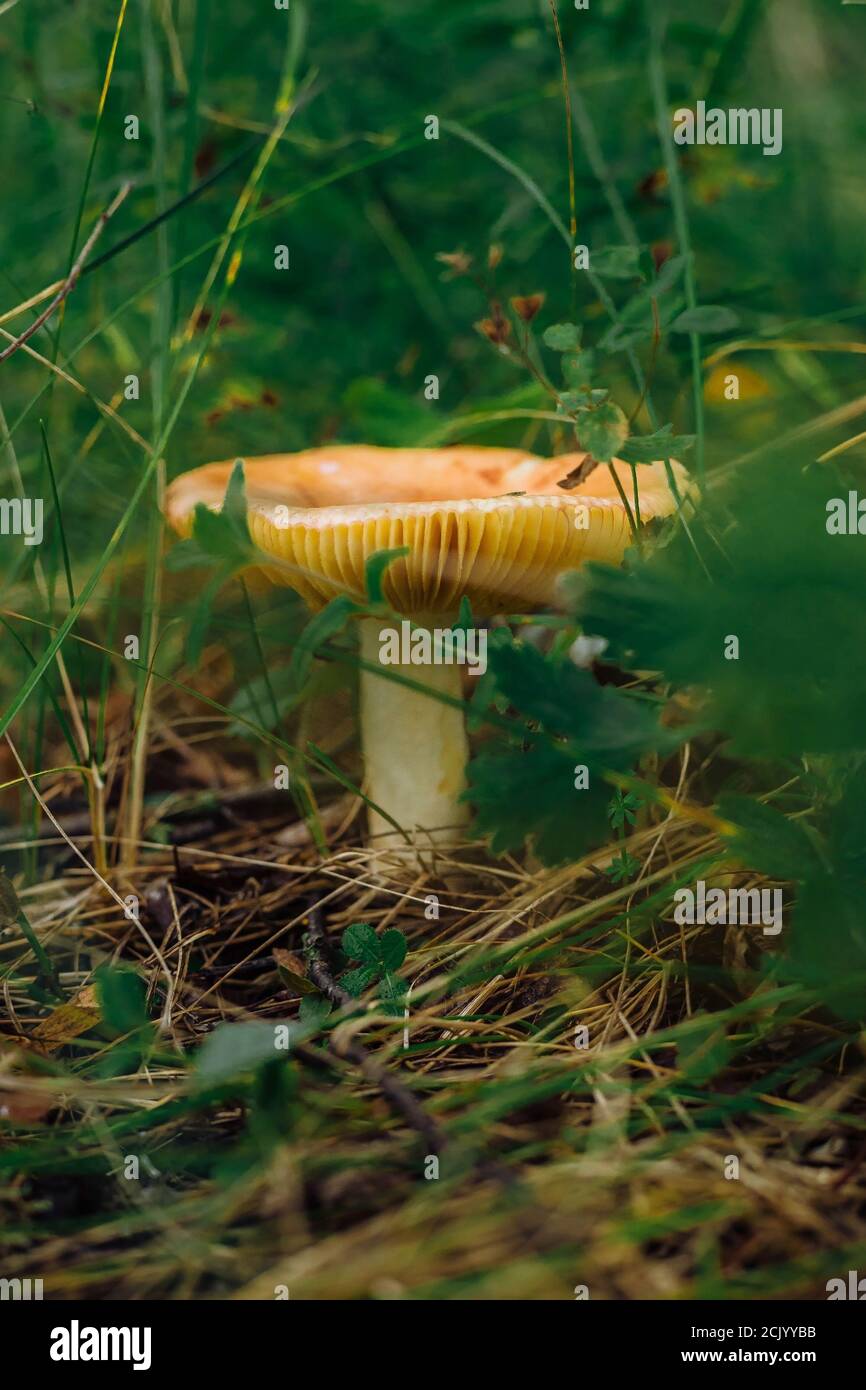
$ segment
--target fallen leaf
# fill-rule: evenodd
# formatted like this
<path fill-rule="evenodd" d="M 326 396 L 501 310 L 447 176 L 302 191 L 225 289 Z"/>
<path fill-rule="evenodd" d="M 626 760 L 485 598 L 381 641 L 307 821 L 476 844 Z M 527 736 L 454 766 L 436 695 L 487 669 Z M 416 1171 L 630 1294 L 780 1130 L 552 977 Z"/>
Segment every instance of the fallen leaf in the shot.
<path fill-rule="evenodd" d="M 272 953 L 281 979 L 293 996 L 303 996 L 317 993 L 317 987 L 306 978 L 306 965 L 301 957 L 284 948 L 274 948 Z"/>
<path fill-rule="evenodd" d="M 94 986 L 85 986 L 73 999 L 55 1008 L 33 1031 L 32 1038 L 40 1044 L 43 1051 L 49 1053 L 58 1049 L 87 1031 L 100 1021 L 100 1013 L 97 1006 Z"/>

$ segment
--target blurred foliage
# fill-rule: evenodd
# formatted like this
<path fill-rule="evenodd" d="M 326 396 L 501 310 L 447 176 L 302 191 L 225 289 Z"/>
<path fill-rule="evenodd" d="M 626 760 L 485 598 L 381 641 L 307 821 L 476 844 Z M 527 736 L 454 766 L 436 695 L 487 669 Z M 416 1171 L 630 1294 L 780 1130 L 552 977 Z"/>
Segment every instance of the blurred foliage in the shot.
<path fill-rule="evenodd" d="M 628 768 L 636 757 L 652 749 L 674 746 L 676 739 L 660 727 L 657 705 L 599 685 L 590 671 L 580 670 L 564 655 L 545 656 L 529 644 L 500 636 L 488 649 L 493 696 L 525 717 L 515 724 L 513 735 L 492 740 L 470 764 L 470 786 L 464 797 L 476 807 L 478 829 L 490 833 L 492 848 L 498 852 L 519 848 L 529 835 L 539 856 L 549 864 L 576 858 L 605 837 L 613 788 L 605 774 Z"/>
<path fill-rule="evenodd" d="M 833 536 L 826 529 L 828 498 L 847 495 L 848 485 L 826 466 L 804 470 L 793 450 L 778 458 L 766 456 L 747 479 L 737 476 L 711 496 L 689 528 L 672 526 L 667 543 L 650 548 L 644 555 L 633 547 L 622 569 L 591 566 L 570 584 L 585 630 L 608 639 L 608 654 L 633 669 L 661 672 L 678 687 L 697 687 L 706 692 L 705 723 L 730 735 L 733 753 L 779 758 L 866 750 L 862 695 L 866 687 L 866 649 L 857 639 L 866 593 L 866 550 L 859 535 Z"/>
<path fill-rule="evenodd" d="M 769 450 L 747 480 L 737 473 L 718 486 L 683 526 L 672 521 L 662 544 L 631 548 L 624 567 L 592 566 L 566 583 L 567 598 L 587 633 L 606 639 L 605 657 L 688 696 L 696 726 L 722 734 L 739 760 L 735 781 L 761 787 L 778 767 L 798 787 L 789 816 L 761 801 L 725 789 L 717 810 L 730 829 L 733 860 L 798 886 L 786 967 L 840 1011 L 861 1017 L 866 964 L 866 859 L 864 855 L 866 655 L 858 638 L 866 595 L 866 554 L 859 536 L 828 533 L 828 501 L 848 495 L 848 482 L 828 465 L 805 466 L 791 449 L 780 456 Z M 559 655 L 544 657 L 529 646 L 495 646 L 490 657 L 497 693 L 548 732 L 571 733 L 575 745 L 596 755 L 602 778 L 660 747 L 644 706 L 577 670 Z M 576 797 L 569 780 L 569 755 L 554 742 L 536 747 L 537 727 L 518 753 L 501 746 L 482 754 L 473 766 L 482 827 L 492 832 L 494 848 L 513 848 L 522 841 L 521 825 L 534 827 L 538 853 L 549 863 L 572 857 L 602 838 L 602 792 Z M 624 859 L 615 877 L 629 877 Z"/>
<path fill-rule="evenodd" d="M 483 274 L 500 298 L 545 291 L 544 322 L 579 317 L 591 348 L 610 328 L 587 275 L 570 276 L 568 249 L 520 181 L 447 129 L 425 141 L 424 118 L 456 119 L 528 173 L 563 218 L 569 201 L 557 57 L 547 4 L 461 0 L 448 6 L 341 0 L 338 19 L 310 10 L 298 75 L 311 79 L 264 175 L 260 207 L 245 239 L 240 270 L 167 451 L 170 475 L 211 458 L 308 446 L 332 438 L 403 442 L 530 389 L 519 361 L 494 349 L 473 327 L 489 308 L 472 276 L 452 276 L 435 257 L 461 246 L 484 268 L 491 243 L 503 247 L 500 264 Z M 148 439 L 196 345 L 180 336 L 211 255 L 273 118 L 288 32 L 286 12 L 185 0 L 170 10 L 129 7 L 100 129 L 82 225 L 88 227 L 123 176 L 136 186 L 97 248 L 100 256 L 237 157 L 240 162 L 163 224 L 84 276 L 64 312 L 58 357 L 102 400 L 113 400 L 130 371 L 141 376 L 141 397 L 120 403 L 123 416 Z M 690 149 L 683 162 L 701 302 L 737 309 L 742 334 L 772 335 L 788 320 L 843 314 L 866 299 L 860 234 L 863 190 L 846 172 L 845 149 L 864 133 L 855 34 L 844 8 L 795 0 L 796 17 L 752 0 L 733 27 L 675 3 L 665 47 L 671 103 L 699 95 L 785 108 L 785 153 L 774 160 L 751 148 Z M 8 12 L 1 41 L 7 76 L 1 177 L 14 213 L 0 230 L 0 255 L 7 307 L 56 279 L 67 263 L 117 9 L 101 0 L 62 7 L 34 0 Z M 629 270 L 622 231 L 632 230 L 636 246 L 671 247 L 671 214 L 645 74 L 647 32 L 638 0 L 594 0 L 591 15 L 562 5 L 561 21 L 577 101 L 576 192 L 579 238 L 600 254 L 605 272 Z M 3 406 L 14 440 L 28 487 L 41 478 L 38 417 L 44 414 L 62 479 L 64 511 L 75 557 L 85 565 L 114 524 L 141 456 L 124 432 L 101 424 L 94 406 L 19 352 L 4 372 Z M 769 384 L 770 400 L 728 409 L 706 436 L 710 464 L 781 416 L 793 424 L 857 380 L 856 360 L 834 359 L 832 387 L 820 355 L 770 352 L 749 362 Z M 688 338 L 667 336 L 652 381 L 658 416 L 686 433 L 692 424 L 680 388 L 688 369 Z M 550 448 L 558 426 L 516 420 L 473 429 L 472 438 Z M 625 360 L 604 358 L 599 381 L 629 415 L 640 396 Z M 587 120 L 609 165 L 609 186 L 600 185 L 588 157 Z M 607 279 L 623 323 L 634 292 L 628 281 Z M 439 401 L 424 400 L 424 379 L 432 372 L 441 380 Z M 274 270 L 276 244 L 290 247 L 290 270 Z M 140 139 L 123 138 L 128 113 L 140 116 Z M 33 344 L 51 356 L 54 322 Z M 173 340 L 169 360 L 161 337 L 166 317 Z M 809 228 L 809 236 L 788 235 L 794 220 Z M 825 321 L 813 331 L 819 341 L 832 331 Z"/>

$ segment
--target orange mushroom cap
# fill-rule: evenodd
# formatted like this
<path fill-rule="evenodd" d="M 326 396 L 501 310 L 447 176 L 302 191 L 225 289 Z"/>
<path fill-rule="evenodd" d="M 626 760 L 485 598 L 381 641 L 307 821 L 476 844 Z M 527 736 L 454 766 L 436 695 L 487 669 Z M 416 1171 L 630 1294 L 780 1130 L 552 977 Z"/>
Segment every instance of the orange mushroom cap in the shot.
<path fill-rule="evenodd" d="M 275 563 L 262 565 L 273 581 L 294 588 L 316 609 L 339 593 L 364 596 L 366 560 L 377 551 L 407 546 L 410 553 L 389 565 L 382 589 L 393 608 L 405 614 L 453 613 L 465 593 L 478 617 L 536 606 L 551 601 L 557 576 L 590 560 L 618 563 L 630 542 L 629 521 L 608 466 L 600 465 L 576 488 L 566 492 L 556 485 L 587 456 L 575 453 L 546 460 L 516 449 L 469 447 L 433 449 L 343 445 L 243 459 L 250 535 L 258 548 Z M 196 504 L 220 508 L 235 460 L 206 465 L 178 477 L 166 491 L 166 516 L 182 537 L 191 534 Z M 612 466 L 632 507 L 636 480 L 642 522 L 669 514 L 677 507 L 662 463 L 631 466 L 617 459 Z M 679 463 L 670 464 L 681 496 L 688 491 L 688 477 Z"/>

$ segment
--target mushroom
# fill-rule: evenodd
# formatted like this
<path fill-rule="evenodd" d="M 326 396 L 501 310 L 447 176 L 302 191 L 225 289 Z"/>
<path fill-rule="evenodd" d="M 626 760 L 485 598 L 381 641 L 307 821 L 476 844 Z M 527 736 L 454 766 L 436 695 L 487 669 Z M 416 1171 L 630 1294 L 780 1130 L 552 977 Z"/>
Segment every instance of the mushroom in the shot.
<path fill-rule="evenodd" d="M 360 724 L 367 796 L 409 834 L 415 864 L 424 844 L 455 844 L 469 812 L 461 798 L 469 752 L 464 720 L 461 671 L 435 636 L 454 622 L 464 594 L 475 617 L 527 610 L 552 601 L 556 577 L 588 560 L 618 562 L 630 541 L 629 521 L 610 470 L 599 466 L 575 489 L 565 492 L 556 485 L 587 456 L 571 454 L 544 460 L 513 448 L 386 448 L 354 445 L 243 459 L 250 533 L 255 544 L 276 563 L 262 567 L 274 582 L 292 587 L 316 610 L 339 593 L 364 598 L 366 560 L 377 551 L 407 546 L 409 554 L 390 563 L 384 576 L 383 593 L 394 610 L 412 621 L 397 628 L 374 617 L 361 618 Z M 220 508 L 234 462 L 212 463 L 178 477 L 167 491 L 166 514 L 180 535 L 190 535 L 196 504 Z M 635 467 L 642 521 L 673 512 L 675 504 L 662 463 Z M 371 808 L 368 825 L 377 845 L 406 844 L 386 818 Z M 612 465 L 627 498 L 633 497 L 632 467 L 617 460 Z M 373 672 L 397 652 L 383 673 L 408 678 L 416 688 Z M 683 493 L 687 475 L 679 464 L 671 464 Z M 410 654 L 420 651 L 430 664 L 415 664 Z"/>

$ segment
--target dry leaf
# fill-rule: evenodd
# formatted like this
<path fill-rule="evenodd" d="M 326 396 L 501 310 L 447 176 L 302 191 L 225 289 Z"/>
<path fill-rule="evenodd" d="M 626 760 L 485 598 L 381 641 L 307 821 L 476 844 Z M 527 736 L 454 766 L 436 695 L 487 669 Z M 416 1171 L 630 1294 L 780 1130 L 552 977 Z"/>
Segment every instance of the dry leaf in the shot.
<path fill-rule="evenodd" d="M 39 1042 L 43 1051 L 50 1053 L 87 1031 L 100 1021 L 100 1014 L 96 1004 L 95 987 L 86 985 L 72 1000 L 57 1007 L 33 1029 L 32 1038 Z"/>
<path fill-rule="evenodd" d="M 283 948 L 274 948 L 272 953 L 281 979 L 291 993 L 295 996 L 301 996 L 318 993 L 317 988 L 306 977 L 306 964 L 300 956 Z"/>

